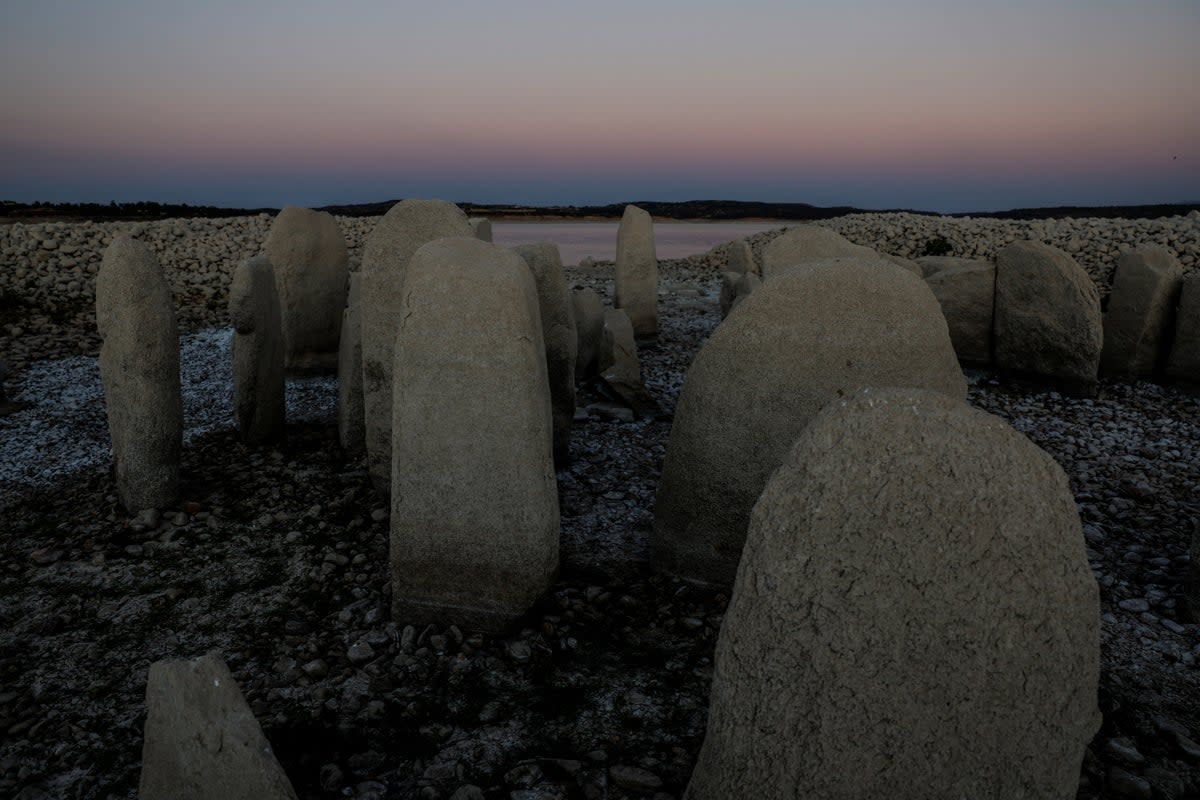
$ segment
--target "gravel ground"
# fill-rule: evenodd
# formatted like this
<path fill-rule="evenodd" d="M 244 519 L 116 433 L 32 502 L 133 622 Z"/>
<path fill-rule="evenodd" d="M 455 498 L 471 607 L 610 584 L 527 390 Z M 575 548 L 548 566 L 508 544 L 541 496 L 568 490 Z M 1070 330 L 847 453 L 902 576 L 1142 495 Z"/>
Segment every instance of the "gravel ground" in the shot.
<path fill-rule="evenodd" d="M 332 411 L 336 390 L 328 379 L 289 385 L 289 439 L 279 448 L 249 448 L 239 443 L 229 424 L 228 332 L 204 332 L 186 337 L 189 440 L 183 459 L 184 503 L 159 515 L 131 518 L 116 506 L 93 358 L 34 364 L 13 381 L 34 409 L 0 420 L 0 514 L 6 521 L 0 589 L 0 797 L 134 797 L 139 767 L 145 677 L 151 660 L 217 651 L 226 659 L 302 797 L 632 798 L 681 795 L 703 736 L 713 648 L 727 598 L 654 575 L 645 564 L 651 509 L 675 400 L 687 365 L 717 322 L 715 280 L 673 261 L 664 265 L 663 333 L 642 355 L 647 384 L 663 405 L 665 418 L 623 423 L 590 416 L 574 428 L 571 466 L 560 474 L 564 566 L 558 583 L 504 637 L 391 622 L 388 611 L 386 502 L 371 489 L 361 460 L 346 457 L 337 446 Z M 970 402 L 1007 419 L 1062 463 L 1076 492 L 1103 604 L 1102 730 L 1087 751 L 1079 797 L 1183 797 L 1200 795 L 1200 630 L 1180 615 L 1188 537 L 1200 511 L 1200 401 L 1151 384 L 1125 386 L 1103 382 L 1096 400 L 1073 400 L 1033 387 L 999 384 L 987 373 L 971 374 Z M 612 272 L 602 267 L 571 278 L 605 291 Z"/>

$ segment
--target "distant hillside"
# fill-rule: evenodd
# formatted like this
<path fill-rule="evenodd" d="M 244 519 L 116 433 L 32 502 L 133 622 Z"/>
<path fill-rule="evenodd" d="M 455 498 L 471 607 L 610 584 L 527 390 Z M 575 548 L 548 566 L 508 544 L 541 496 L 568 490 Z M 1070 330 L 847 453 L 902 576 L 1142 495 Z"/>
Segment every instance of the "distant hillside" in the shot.
<path fill-rule="evenodd" d="M 246 209 L 149 202 L 59 204 L 0 201 L 0 222 L 153 220 L 177 217 L 197 217 L 214 218 L 277 213 L 279 209 L 269 208 Z M 884 213 L 896 211 L 937 216 L 936 212 L 907 209 L 863 209 L 847 206 L 823 207 L 802 203 L 777 203 L 713 200 L 695 200 L 682 202 L 632 201 L 659 219 L 717 220 L 759 219 L 797 221 L 822 220 L 858 213 Z M 976 212 L 941 215 L 956 217 L 966 216 L 1011 219 L 1044 219 L 1070 217 L 1133 218 L 1156 218 L 1183 215 L 1194 209 L 1200 209 L 1200 202 L 1188 203 L 1127 206 L 1028 208 L 996 212 Z M 469 215 L 505 219 L 555 220 L 616 219 L 621 216 L 626 203 L 595 206 L 536 206 L 458 203 Z M 383 215 L 398 200 L 384 202 L 326 206 L 321 209 L 340 216 L 362 217 Z"/>

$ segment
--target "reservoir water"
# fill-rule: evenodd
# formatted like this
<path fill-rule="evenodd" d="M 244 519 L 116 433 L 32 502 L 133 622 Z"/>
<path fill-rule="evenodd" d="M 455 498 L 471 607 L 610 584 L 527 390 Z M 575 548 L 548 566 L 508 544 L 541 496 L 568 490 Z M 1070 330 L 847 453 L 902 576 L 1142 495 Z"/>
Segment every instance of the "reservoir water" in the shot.
<path fill-rule="evenodd" d="M 494 243 L 505 247 L 547 241 L 558 244 L 564 265 L 574 265 L 587 256 L 597 260 L 611 260 L 615 258 L 618 222 L 509 222 L 497 221 L 492 224 Z M 654 227 L 657 258 L 662 259 L 679 258 L 706 252 L 714 245 L 760 232 L 780 228 L 790 223 L 784 221 L 762 222 L 655 222 Z"/>

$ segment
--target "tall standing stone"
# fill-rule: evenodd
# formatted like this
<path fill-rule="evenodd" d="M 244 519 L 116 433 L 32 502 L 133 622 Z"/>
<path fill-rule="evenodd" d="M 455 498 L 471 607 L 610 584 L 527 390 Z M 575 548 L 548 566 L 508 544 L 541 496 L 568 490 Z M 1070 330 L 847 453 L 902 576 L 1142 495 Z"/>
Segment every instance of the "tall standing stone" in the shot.
<path fill-rule="evenodd" d="M 1172 252 L 1159 245 L 1147 245 L 1124 254 L 1117 261 L 1113 283 L 1103 321 L 1103 345 L 1100 367 L 1105 374 L 1129 380 L 1152 377 L 1166 359 L 1183 275 L 1182 267 Z"/>
<path fill-rule="evenodd" d="M 493 235 L 491 223 L 489 219 L 480 217 L 471 217 L 469 221 L 473 231 L 473 235 L 479 240 L 490 243 L 493 242 Z"/>
<path fill-rule="evenodd" d="M 553 242 L 517 246 L 512 250 L 528 264 L 536 284 L 544 342 L 553 413 L 554 464 L 560 469 L 564 468 L 570 461 L 570 438 L 575 406 L 575 367 L 578 349 L 578 336 L 572 313 L 572 308 L 558 247 Z"/>
<path fill-rule="evenodd" d="M 365 442 L 371 479 L 378 491 L 387 492 L 390 487 L 394 343 L 401 320 L 406 312 L 403 291 L 408 262 L 417 249 L 429 241 L 447 237 L 472 237 L 471 227 L 465 214 L 456 206 L 445 201 L 411 199 L 395 204 L 377 224 L 364 243 L 360 282 L 362 295 L 362 356 Z"/>
<path fill-rule="evenodd" d="M 1011 243 L 998 253 L 994 326 L 995 361 L 1001 371 L 1051 381 L 1067 391 L 1085 395 L 1094 393 L 1103 341 L 1102 322 L 1098 292 L 1092 280 L 1069 254 L 1034 240 Z"/>
<path fill-rule="evenodd" d="M 234 413 L 236 425 L 242 439 L 248 443 L 257 444 L 276 441 L 283 436 L 286 422 L 284 359 L 285 350 L 282 333 L 280 305 L 272 263 L 264 256 L 258 256 L 242 262 L 234 273 L 229 292 L 229 310 L 235 333 L 232 344 Z"/>
<path fill-rule="evenodd" d="M 627 205 L 618 228 L 616 260 L 614 306 L 627 311 L 637 336 L 654 336 L 657 332 L 657 306 L 658 272 L 652 216 L 642 209 L 632 205 Z"/>
<path fill-rule="evenodd" d="M 297 797 L 260 727 L 224 662 L 214 654 L 190 661 L 158 661 L 151 664 L 146 691 L 147 715 L 144 732 L 141 778 L 138 793 L 140 800 L 293 800 Z"/>
<path fill-rule="evenodd" d="M 348 253 L 344 237 L 334 217 L 328 213 L 288 205 L 276 216 L 263 248 L 275 271 L 277 289 L 280 300 L 287 369 L 294 372 L 333 372 L 336 366 L 348 271 Z"/>
<path fill-rule="evenodd" d="M 1174 339 L 1166 368 L 1166 375 L 1186 388 L 1200 392 L 1200 271 L 1193 271 L 1184 279 L 1177 308 Z"/>
<path fill-rule="evenodd" d="M 99 361 L 115 463 L 116 486 L 122 503 L 129 511 L 168 507 L 178 498 L 180 457 L 182 444 L 182 411 L 178 331 L 171 290 L 154 255 L 142 244 L 126 234 L 118 234 L 105 252 L 96 281 L 96 310 L 99 333 L 103 340 Z"/>
<path fill-rule="evenodd" d="M 356 452 L 363 449 L 365 437 L 364 425 L 362 370 L 362 323 L 361 278 L 360 273 L 350 273 L 346 308 L 343 312 L 342 332 L 339 345 L 337 418 L 340 444 L 344 449 Z"/>
<path fill-rule="evenodd" d="M 434 241 L 420 248 L 409 263 L 405 307 L 396 341 L 394 374 L 391 551 L 393 613 L 398 621 L 436 622 L 490 630 L 500 629 L 527 609 L 552 581 L 558 565 L 559 514 L 552 451 L 551 403 L 536 286 L 525 261 L 512 252 L 470 238 Z"/>
<path fill-rule="evenodd" d="M 1089 568 L 1078 513 L 1066 476 L 1050 457 L 999 419 L 929 391 L 871 389 L 828 405 L 801 434 L 754 507 L 743 558 L 717 644 L 707 733 L 685 800 L 816 798 L 1075 798 L 1084 749 L 1101 722 L 1097 707 L 1100 611 L 1097 586 Z"/>
<path fill-rule="evenodd" d="M 571 299 L 577 334 L 578 347 L 576 363 L 576 381 L 582 381 L 596 374 L 603 339 L 604 319 L 604 305 L 598 294 L 591 287 L 571 291 Z"/>
<path fill-rule="evenodd" d="M 844 259 L 810 263 L 767 279 L 712 334 L 691 365 L 678 400 L 654 512 L 654 559 L 664 570 L 696 582 L 721 586 L 732 582 L 746 534 L 751 508 L 801 430 L 826 403 L 867 386 L 891 385 L 933 389 L 962 400 L 967 392 L 939 305 L 924 281 L 901 268 L 875 260 Z"/>

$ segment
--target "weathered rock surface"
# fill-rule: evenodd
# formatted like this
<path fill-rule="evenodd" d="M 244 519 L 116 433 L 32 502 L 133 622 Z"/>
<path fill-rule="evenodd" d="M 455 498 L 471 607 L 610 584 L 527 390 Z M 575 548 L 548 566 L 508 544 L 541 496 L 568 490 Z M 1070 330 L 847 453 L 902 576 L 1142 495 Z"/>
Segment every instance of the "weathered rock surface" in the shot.
<path fill-rule="evenodd" d="M 345 239 L 334 217 L 326 212 L 288 206 L 277 215 L 266 238 L 264 251 L 273 268 L 281 306 L 287 370 L 296 372 L 335 371 L 348 272 L 348 252 Z"/>
<path fill-rule="evenodd" d="M 1200 391 L 1200 273 L 1193 272 L 1183 282 L 1176 314 L 1174 338 L 1166 368 L 1166 373 L 1169 378 L 1190 389 Z"/>
<path fill-rule="evenodd" d="M 922 280 L 908 272 L 876 260 L 836 259 L 804 265 L 767 280 L 714 332 L 690 366 L 676 409 L 654 513 L 654 559 L 665 570 L 693 581 L 724 586 L 733 580 L 752 507 L 769 477 L 813 415 L 828 402 L 866 386 L 896 385 L 935 389 L 959 400 L 965 396 L 966 384 L 953 351 L 945 321 L 934 296 Z"/>
<path fill-rule="evenodd" d="M 536 287 L 528 266 L 517 254 L 473 239 L 447 239 L 423 245 L 409 264 L 404 316 L 396 340 L 391 529 L 392 604 L 395 620 L 432 622 L 495 630 L 523 613 L 553 580 L 558 564 L 559 513 L 552 453 L 551 404 Z"/>
<path fill-rule="evenodd" d="M 1085 746 L 1101 723 L 1097 704 L 1100 610 L 1073 496 L 1063 471 L 1050 457 L 999 419 L 933 392 L 871 389 L 828 406 L 804 431 L 756 504 L 730 605 L 718 641 L 707 735 L 685 797 L 694 800 L 736 797 L 777 798 L 953 797 L 1074 798 Z"/>
<path fill-rule="evenodd" d="M 1118 259 L 1107 308 L 1103 318 L 1103 345 L 1100 368 L 1104 374 L 1128 380 L 1152 377 L 1162 366 L 1167 356 L 1183 277 L 1182 267 L 1174 255 L 1163 246 L 1145 246 L 1124 254 Z"/>
<path fill-rule="evenodd" d="M 1014 242 L 998 253 L 994 329 L 994 348 L 996 364 L 1003 371 L 1050 381 L 1069 392 L 1087 395 L 1094 394 L 1103 338 L 1099 295 L 1087 275 L 1067 253 L 1036 241 Z"/>
<path fill-rule="evenodd" d="M 350 274 L 346 308 L 343 312 L 342 330 L 339 347 L 338 372 L 338 395 L 337 414 L 339 441 L 342 447 L 351 451 L 361 451 L 365 442 L 362 371 L 362 323 L 361 274 L 356 272 Z"/>
<path fill-rule="evenodd" d="M 235 333 L 232 344 L 234 408 L 235 423 L 243 440 L 252 445 L 276 441 L 283 436 L 286 422 L 284 361 L 285 353 L 281 317 L 281 309 L 273 267 L 267 256 L 259 256 L 244 261 L 235 272 L 230 289 L 230 315 Z"/>
<path fill-rule="evenodd" d="M 603 342 L 604 320 L 604 305 L 598 294 L 592 288 L 572 289 L 570 294 L 577 334 L 578 350 L 576 364 L 576 380 L 581 381 L 596 374 L 599 369 L 599 358 Z"/>
<path fill-rule="evenodd" d="M 571 427 L 575 409 L 575 374 L 578 349 L 578 335 L 572 313 L 572 306 L 557 245 L 550 242 L 518 246 L 512 250 L 528 264 L 536 284 L 553 412 L 553 424 L 554 458 L 557 468 L 561 469 L 569 463 Z"/>
<path fill-rule="evenodd" d="M 624 310 L 630 317 L 636 336 L 651 336 L 657 333 L 657 313 L 658 267 L 654 240 L 653 221 L 649 213 L 633 205 L 627 205 L 618 228 L 615 276 L 614 306 Z"/>
<path fill-rule="evenodd" d="M 472 228 L 473 234 L 477 239 L 490 243 L 493 241 L 492 225 L 489 219 L 480 217 L 473 217 L 468 219 Z"/>
<path fill-rule="evenodd" d="M 835 231 L 813 224 L 806 224 L 790 228 L 770 242 L 763 251 L 761 272 L 763 280 L 768 280 L 801 264 L 841 257 L 850 257 L 881 260 L 881 255 L 869 247 L 853 244 Z"/>
<path fill-rule="evenodd" d="M 961 362 L 984 365 L 992 362 L 993 312 L 995 293 L 995 267 L 991 262 L 954 259 L 957 263 L 944 266 L 926 279 L 945 316 L 954 349 Z"/>
<path fill-rule="evenodd" d="M 190 661 L 156 661 L 150 667 L 146 691 L 147 714 L 144 737 L 141 780 L 138 793 L 141 800 L 268 800 L 297 798 L 293 788 L 274 755 L 270 745 L 224 662 L 215 653 Z"/>
<path fill-rule="evenodd" d="M 114 456 L 117 487 L 122 504 L 131 511 L 168 506 L 178 498 L 180 455 L 183 429 L 179 357 L 179 337 L 172 296 L 155 256 L 142 244 L 125 233 L 115 237 L 105 253 L 96 281 L 96 319 L 102 341 L 99 362 Z"/>
<path fill-rule="evenodd" d="M 465 214 L 456 206 L 445 201 L 410 199 L 397 204 L 381 219 L 364 244 L 361 274 L 362 310 L 362 351 L 365 442 L 371 479 L 377 489 L 386 492 L 390 486 L 394 342 L 405 310 L 403 289 L 408 262 L 419 247 L 432 240 L 448 237 L 473 237 L 472 230 Z"/>

